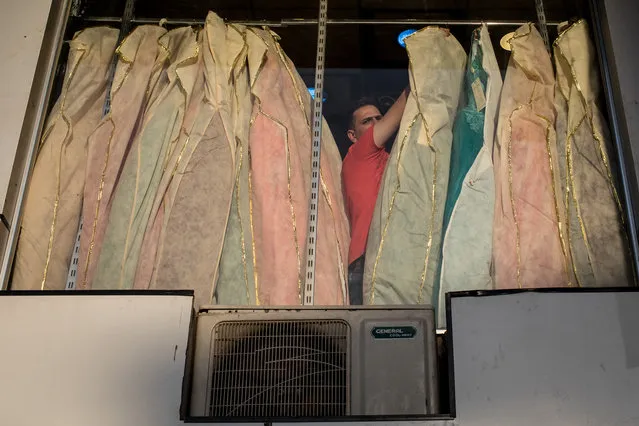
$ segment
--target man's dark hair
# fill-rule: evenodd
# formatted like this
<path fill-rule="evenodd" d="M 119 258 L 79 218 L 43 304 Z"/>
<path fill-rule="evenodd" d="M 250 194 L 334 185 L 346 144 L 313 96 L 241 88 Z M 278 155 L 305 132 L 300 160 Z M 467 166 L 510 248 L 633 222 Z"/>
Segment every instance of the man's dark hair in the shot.
<path fill-rule="evenodd" d="M 361 98 L 353 104 L 349 111 L 350 111 L 348 122 L 348 126 L 347 126 L 349 130 L 354 130 L 355 126 L 355 119 L 354 114 L 359 108 L 370 105 L 375 107 L 379 109 L 378 102 L 374 98 L 368 97 Z"/>

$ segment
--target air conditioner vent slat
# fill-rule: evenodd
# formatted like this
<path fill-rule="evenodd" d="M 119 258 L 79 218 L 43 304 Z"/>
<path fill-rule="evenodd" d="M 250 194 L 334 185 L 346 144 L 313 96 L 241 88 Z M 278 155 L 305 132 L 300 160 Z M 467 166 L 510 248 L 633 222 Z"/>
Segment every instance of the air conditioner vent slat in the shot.
<path fill-rule="evenodd" d="M 218 418 L 259 417 L 336 417 L 347 415 L 349 390 L 347 376 L 350 361 L 349 346 L 349 325 L 343 320 L 306 320 L 266 321 L 227 321 L 219 323 L 213 329 L 211 352 L 212 366 L 209 410 L 210 416 Z"/>

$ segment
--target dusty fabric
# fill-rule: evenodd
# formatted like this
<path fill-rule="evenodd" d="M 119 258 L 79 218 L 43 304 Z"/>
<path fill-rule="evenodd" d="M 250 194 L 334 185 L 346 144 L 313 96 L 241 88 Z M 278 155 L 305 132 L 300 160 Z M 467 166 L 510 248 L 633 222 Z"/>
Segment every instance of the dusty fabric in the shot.
<path fill-rule="evenodd" d="M 125 163 L 115 192 L 95 278 L 92 288 L 132 288 L 143 239 L 157 190 L 168 159 L 175 148 L 182 123 L 185 108 L 188 104 L 196 75 L 197 68 L 198 48 L 196 35 L 190 27 L 170 31 L 158 41 L 170 55 L 170 64 L 165 72 L 168 83 L 155 88 L 156 98 L 146 110 L 141 130 L 133 142 Z"/>
<path fill-rule="evenodd" d="M 453 291 L 491 289 L 493 285 L 491 273 L 493 226 L 495 189 L 492 155 L 502 83 L 500 71 L 486 25 L 474 31 L 472 48 L 464 85 L 465 100 L 455 123 L 448 194 L 444 219 L 445 236 L 442 245 L 442 259 L 439 286 L 435 290 L 438 325 L 445 328 L 445 293 Z M 457 182 L 457 188 L 452 186 L 453 181 Z M 479 88 L 484 91 L 475 95 Z M 459 165 L 453 168 L 453 162 Z"/>
<path fill-rule="evenodd" d="M 156 85 L 159 74 L 153 71 L 162 67 L 166 59 L 166 54 L 157 41 L 166 33 L 165 29 L 155 26 L 140 26 L 133 31 L 121 44 L 116 51 L 119 57 L 111 93 L 111 109 L 90 138 L 82 212 L 84 225 L 81 235 L 77 284 L 77 288 L 83 289 L 90 288 L 103 240 L 112 201 L 113 192 L 129 146 L 134 136 L 136 127 L 148 100 L 147 91 Z"/>
<path fill-rule="evenodd" d="M 562 176 L 563 200 L 567 213 L 566 235 L 577 278 L 577 284 L 586 287 L 617 286 L 629 285 L 634 279 L 629 257 L 629 247 L 622 219 L 622 211 L 620 201 L 611 173 L 610 140 L 608 129 L 597 102 L 600 92 L 599 79 L 593 46 L 589 38 L 586 21 L 580 20 L 562 32 L 554 43 L 554 50 L 557 73 L 557 93 L 556 98 L 558 147 L 561 160 L 559 164 Z"/>
<path fill-rule="evenodd" d="M 61 95 L 53 109 L 46 125 L 30 183 L 27 197 L 25 202 L 21 233 L 19 238 L 11 289 L 64 289 L 80 217 L 87 159 L 87 148 L 89 136 L 95 129 L 100 120 L 104 103 L 108 69 L 116 46 L 118 31 L 104 27 L 88 28 L 77 34 L 71 42 L 67 70 Z"/>
<path fill-rule="evenodd" d="M 555 81 L 550 58 L 540 35 L 531 23 L 518 28 L 511 42 L 512 52 L 502 93 L 498 130 L 494 155 L 496 192 L 493 245 L 496 288 L 519 288 L 554 287 L 570 285 L 574 280 L 571 275 L 572 267 L 561 224 L 565 219 L 561 193 L 554 122 L 553 93 Z"/>
<path fill-rule="evenodd" d="M 428 27 L 406 38 L 406 47 L 409 55 L 411 91 L 402 119 L 397 140 L 393 147 L 379 193 L 367 244 L 364 284 L 364 304 L 402 304 L 431 303 L 433 287 L 438 270 L 444 206 L 447 190 L 453 125 L 463 82 L 466 54 L 457 40 L 445 30 L 437 27 Z"/>
<path fill-rule="evenodd" d="M 235 131 L 233 113 L 241 114 L 236 106 L 235 87 L 248 86 L 248 77 L 245 63 L 246 51 L 243 38 L 243 27 L 226 26 L 217 15 L 210 13 L 201 40 L 201 73 L 195 84 L 190 105 L 185 117 L 183 134 L 167 170 L 171 170 L 168 187 L 157 195 L 162 198 L 163 222 L 155 269 L 150 287 L 164 289 L 194 289 L 196 309 L 203 304 L 211 304 L 218 273 L 218 265 L 229 212 L 234 176 L 233 154 L 237 137 L 243 136 Z M 246 90 L 243 95 L 246 99 L 244 103 L 249 109 L 240 115 L 243 120 L 249 121 L 250 99 Z"/>
<path fill-rule="evenodd" d="M 311 155 L 310 110 L 311 99 L 293 65 L 284 53 L 271 32 L 252 29 L 247 32 L 247 42 L 249 46 L 249 70 L 254 101 L 249 138 L 250 175 L 248 180 L 250 190 L 249 221 L 253 234 L 252 252 L 255 256 L 255 270 L 256 304 L 273 305 L 299 305 L 301 301 L 306 256 L 305 252 L 310 184 Z M 347 303 L 346 272 L 345 260 L 348 248 L 348 226 L 341 193 L 340 173 L 341 159 L 328 127 L 324 125 L 322 147 L 321 195 L 319 200 L 315 301 L 319 305 L 341 305 Z"/>

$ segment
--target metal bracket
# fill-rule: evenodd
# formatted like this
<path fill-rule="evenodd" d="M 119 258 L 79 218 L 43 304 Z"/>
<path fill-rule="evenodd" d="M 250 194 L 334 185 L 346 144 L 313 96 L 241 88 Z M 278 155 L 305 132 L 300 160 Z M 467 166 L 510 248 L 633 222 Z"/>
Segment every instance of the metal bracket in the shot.
<path fill-rule="evenodd" d="M 535 0 L 535 3 L 538 20 L 538 24 L 540 33 L 548 51 L 550 52 L 550 45 L 548 31 L 547 27 L 547 23 L 543 1 L 544 0 Z"/>
<path fill-rule="evenodd" d="M 322 118 L 324 71 L 327 21 L 327 0 L 320 0 L 318 27 L 318 38 L 315 75 L 315 95 L 313 100 L 312 129 L 311 178 L 311 194 L 309 208 L 309 218 L 308 223 L 306 269 L 303 305 L 314 305 L 315 275 L 318 212 L 318 203 L 320 191 L 320 169 L 321 139 L 323 119 Z"/>

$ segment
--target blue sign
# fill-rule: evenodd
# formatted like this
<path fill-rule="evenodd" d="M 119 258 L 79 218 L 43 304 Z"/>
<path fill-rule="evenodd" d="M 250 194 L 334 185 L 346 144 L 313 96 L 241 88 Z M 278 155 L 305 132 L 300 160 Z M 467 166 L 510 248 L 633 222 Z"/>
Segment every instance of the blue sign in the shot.
<path fill-rule="evenodd" d="M 418 30 L 412 29 L 407 29 L 409 30 L 402 31 L 398 36 L 397 40 L 400 45 L 401 46 L 405 48 L 406 47 L 405 42 L 405 38 L 416 32 Z"/>
<path fill-rule="evenodd" d="M 313 88 L 308 88 L 308 90 L 314 100 L 315 97 L 315 89 Z M 325 102 L 326 100 L 326 94 L 324 93 L 323 95 L 322 102 Z"/>

